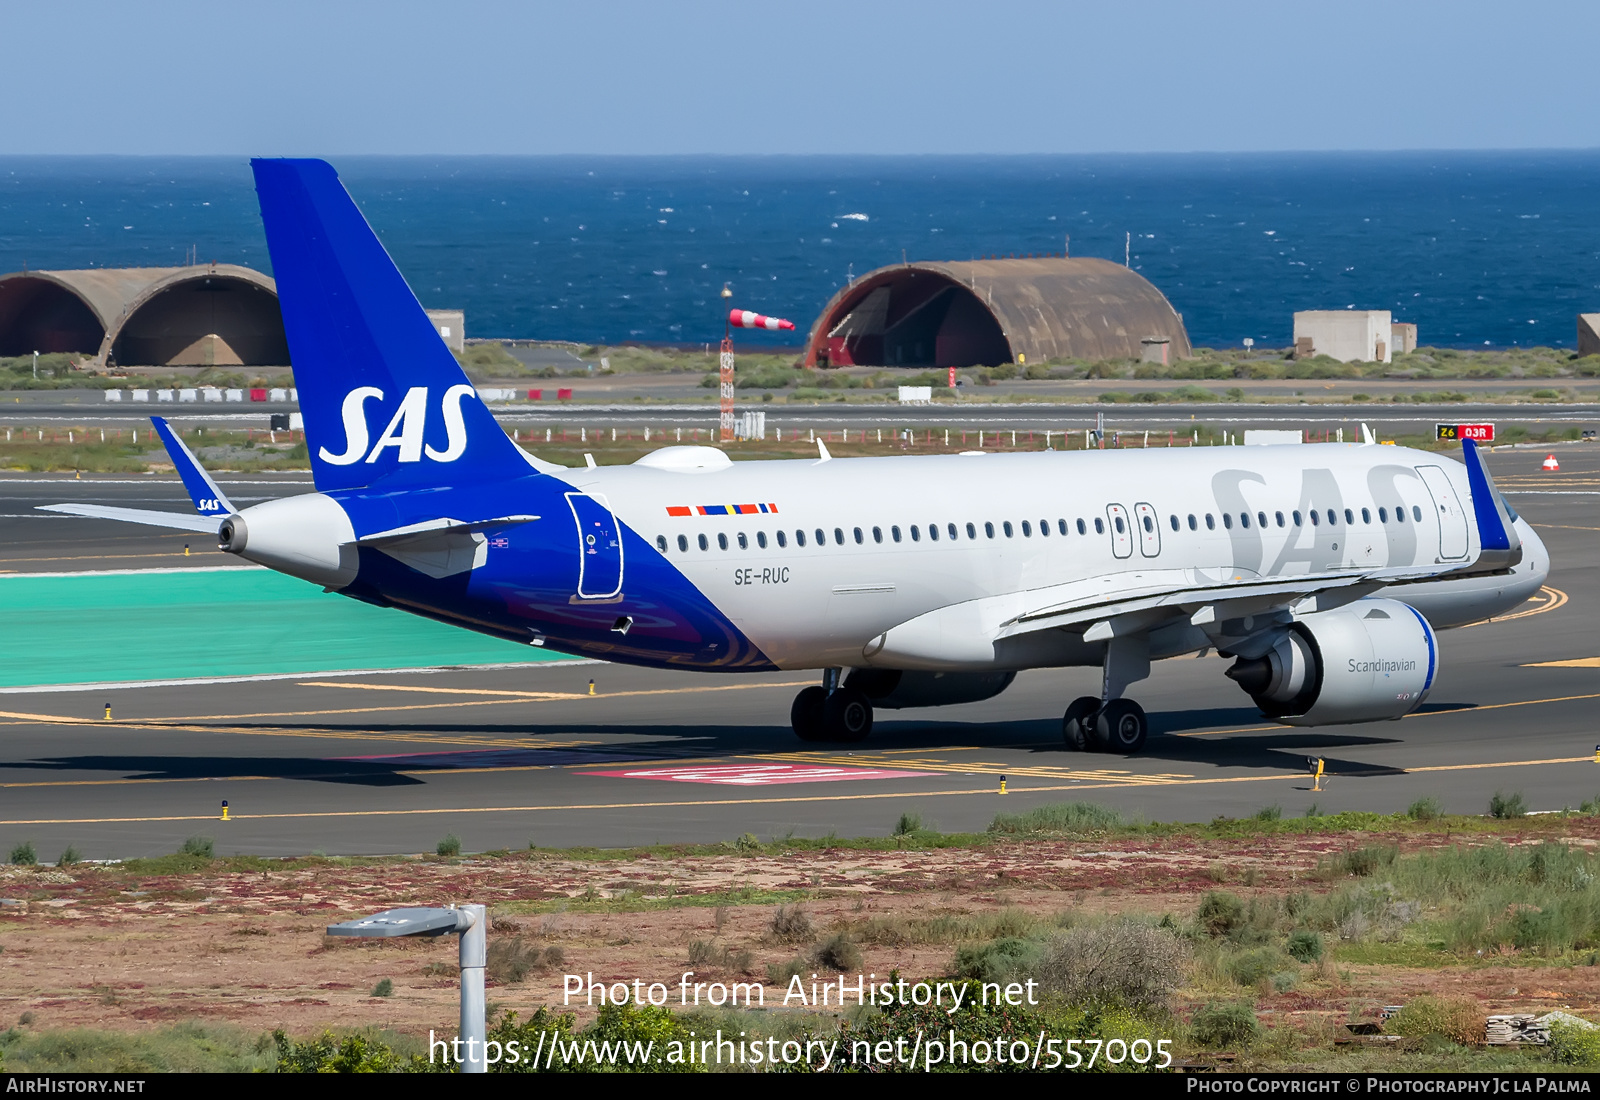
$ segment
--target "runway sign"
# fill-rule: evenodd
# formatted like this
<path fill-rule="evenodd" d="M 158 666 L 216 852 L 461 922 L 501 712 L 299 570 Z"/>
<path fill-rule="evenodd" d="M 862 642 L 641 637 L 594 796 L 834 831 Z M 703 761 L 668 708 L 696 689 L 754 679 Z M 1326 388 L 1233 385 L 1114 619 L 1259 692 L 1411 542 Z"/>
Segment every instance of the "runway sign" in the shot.
<path fill-rule="evenodd" d="M 1469 438 L 1480 443 L 1492 443 L 1496 437 L 1493 423 L 1481 423 L 1479 424 L 1436 424 L 1436 439 L 1440 441 L 1456 441 Z"/>
<path fill-rule="evenodd" d="M 771 764 L 749 765 L 720 765 L 665 767 L 620 771 L 581 772 L 586 775 L 740 786 L 759 786 L 802 783 L 905 778 L 926 775 L 919 772 L 883 769 Z"/>

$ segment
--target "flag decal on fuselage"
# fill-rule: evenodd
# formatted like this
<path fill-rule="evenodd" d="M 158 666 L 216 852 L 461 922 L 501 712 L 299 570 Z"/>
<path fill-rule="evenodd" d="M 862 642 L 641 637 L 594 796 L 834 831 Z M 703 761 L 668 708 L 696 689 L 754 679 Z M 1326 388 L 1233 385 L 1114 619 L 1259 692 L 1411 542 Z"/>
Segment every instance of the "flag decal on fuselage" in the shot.
<path fill-rule="evenodd" d="M 680 517 L 689 517 L 694 515 L 715 516 L 754 514 L 778 514 L 778 506 L 774 503 L 761 503 L 759 504 L 716 504 L 692 506 L 667 506 L 666 511 L 669 516 Z"/>

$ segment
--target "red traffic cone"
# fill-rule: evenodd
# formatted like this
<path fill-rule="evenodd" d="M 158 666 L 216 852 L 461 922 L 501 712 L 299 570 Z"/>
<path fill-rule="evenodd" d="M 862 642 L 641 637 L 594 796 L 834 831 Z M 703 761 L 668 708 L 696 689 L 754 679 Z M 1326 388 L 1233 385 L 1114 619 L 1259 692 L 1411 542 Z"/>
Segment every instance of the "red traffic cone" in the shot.
<path fill-rule="evenodd" d="M 1554 455 L 1550 453 L 1543 462 L 1541 468 L 1547 472 L 1554 472 L 1559 471 L 1560 467 L 1558 461 Z"/>

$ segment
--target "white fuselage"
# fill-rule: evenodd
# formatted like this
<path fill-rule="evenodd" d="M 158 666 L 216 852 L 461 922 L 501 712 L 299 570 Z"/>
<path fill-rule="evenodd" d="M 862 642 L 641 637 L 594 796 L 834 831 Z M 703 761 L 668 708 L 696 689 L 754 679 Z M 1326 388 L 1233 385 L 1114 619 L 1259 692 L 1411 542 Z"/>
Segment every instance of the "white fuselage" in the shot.
<path fill-rule="evenodd" d="M 863 665 L 863 648 L 894 627 L 939 608 L 1002 597 L 1027 612 L 1032 592 L 1130 579 L 1130 574 L 1187 570 L 1198 576 L 1274 578 L 1345 568 L 1410 566 L 1470 569 L 1480 550 L 1465 467 L 1435 454 L 1390 446 L 1300 445 L 739 462 L 712 470 L 671 470 L 639 465 L 563 471 L 564 480 L 608 503 L 617 517 L 653 544 L 779 667 L 796 668 Z M 1530 528 L 1518 521 L 1524 559 L 1509 575 L 1452 578 L 1393 587 L 1385 594 L 1415 603 L 1439 626 L 1459 625 L 1516 606 L 1539 588 L 1549 568 L 1544 548 Z M 1098 664 L 1100 649 L 1065 644 L 1027 654 L 1028 665 Z M 1199 649 L 1204 640 L 1176 636 L 1172 653 Z M 706 514 L 719 507 L 756 506 L 753 512 Z M 993 667 L 994 661 L 954 661 L 948 667 Z"/>

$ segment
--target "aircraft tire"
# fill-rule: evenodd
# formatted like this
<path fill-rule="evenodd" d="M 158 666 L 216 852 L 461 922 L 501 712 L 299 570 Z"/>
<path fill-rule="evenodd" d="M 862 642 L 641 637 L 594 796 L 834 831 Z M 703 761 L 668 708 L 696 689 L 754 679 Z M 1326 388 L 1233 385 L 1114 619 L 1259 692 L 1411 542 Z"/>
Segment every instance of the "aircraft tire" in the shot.
<path fill-rule="evenodd" d="M 1096 697 L 1084 696 L 1073 701 L 1067 709 L 1062 720 L 1062 732 L 1064 744 L 1068 749 L 1076 751 L 1087 751 L 1093 746 L 1093 737 L 1092 733 L 1095 717 L 1101 706 L 1100 698 Z"/>
<path fill-rule="evenodd" d="M 791 708 L 791 725 L 797 737 L 803 741 L 816 741 L 825 740 L 824 711 L 828 695 L 821 686 L 812 686 L 804 689 L 796 695 Z"/>
<path fill-rule="evenodd" d="M 873 723 L 873 714 L 870 700 L 863 692 L 849 688 L 839 688 L 826 698 L 823 714 L 826 740 L 842 742 L 858 742 L 864 740 L 870 735 Z"/>
<path fill-rule="evenodd" d="M 1146 714 L 1136 702 L 1126 699 L 1118 699 L 1108 702 L 1094 719 L 1093 740 L 1095 749 L 1100 752 L 1132 756 L 1142 751 L 1148 736 L 1148 720 Z"/>

